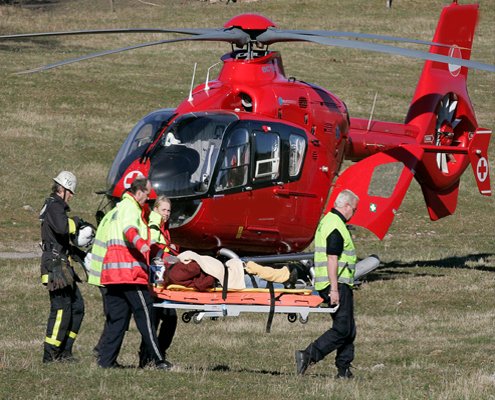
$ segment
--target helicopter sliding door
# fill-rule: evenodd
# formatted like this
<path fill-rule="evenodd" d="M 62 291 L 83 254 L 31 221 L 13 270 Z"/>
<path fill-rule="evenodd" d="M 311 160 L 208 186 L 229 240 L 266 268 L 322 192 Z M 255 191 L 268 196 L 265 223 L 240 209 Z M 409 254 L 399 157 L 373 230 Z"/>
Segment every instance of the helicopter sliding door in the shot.
<path fill-rule="evenodd" d="M 290 195 L 294 189 L 297 193 L 298 181 L 304 160 L 306 145 L 306 137 L 303 131 L 280 123 L 267 125 L 255 126 L 251 133 L 252 140 L 251 173 L 251 187 L 249 193 L 249 209 L 246 223 L 241 238 L 252 240 L 257 240 L 260 246 L 266 245 L 273 248 L 274 243 L 280 243 L 277 251 L 284 252 L 293 251 L 293 245 L 290 240 L 282 242 L 281 238 L 291 238 L 290 227 L 297 225 L 297 211 L 298 197 Z"/>

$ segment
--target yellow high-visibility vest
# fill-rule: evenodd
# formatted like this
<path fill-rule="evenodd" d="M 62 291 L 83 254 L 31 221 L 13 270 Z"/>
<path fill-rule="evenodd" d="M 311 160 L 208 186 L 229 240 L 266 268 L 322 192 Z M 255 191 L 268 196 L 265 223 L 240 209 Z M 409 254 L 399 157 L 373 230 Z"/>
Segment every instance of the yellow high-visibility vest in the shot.
<path fill-rule="evenodd" d="M 103 286 L 101 283 L 101 273 L 104 259 L 107 249 L 107 242 L 110 223 L 116 215 L 118 205 L 105 215 L 98 226 L 95 236 L 95 239 L 91 251 L 91 260 L 88 269 L 88 283 L 97 286 Z"/>
<path fill-rule="evenodd" d="M 336 228 L 341 235 L 344 241 L 344 245 L 342 253 L 338 259 L 338 282 L 346 284 L 352 287 L 354 283 L 355 267 L 357 259 L 355 248 L 349 231 L 343 220 L 336 214 L 329 212 L 323 217 L 318 226 L 315 236 L 314 269 L 315 275 L 315 289 L 319 291 L 324 289 L 330 285 L 327 266 L 328 258 L 326 252 L 327 238 Z"/>

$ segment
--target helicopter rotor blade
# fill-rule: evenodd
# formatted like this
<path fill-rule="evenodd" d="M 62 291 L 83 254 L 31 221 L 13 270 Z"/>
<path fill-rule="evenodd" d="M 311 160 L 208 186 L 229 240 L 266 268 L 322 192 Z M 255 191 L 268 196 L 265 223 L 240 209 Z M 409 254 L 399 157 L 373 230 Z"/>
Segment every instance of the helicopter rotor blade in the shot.
<path fill-rule="evenodd" d="M 214 33 L 202 34 L 191 37 L 163 40 L 150 42 L 109 50 L 98 52 L 75 58 L 65 60 L 16 73 L 17 75 L 33 73 L 44 71 L 58 67 L 90 59 L 140 48 L 170 43 L 189 41 L 223 41 L 231 43 L 241 47 L 245 45 L 250 39 L 249 35 L 241 30 L 236 28 L 226 30 L 216 31 Z"/>
<path fill-rule="evenodd" d="M 287 33 L 280 33 L 272 30 L 268 30 L 257 36 L 256 40 L 262 44 L 269 45 L 278 42 L 290 42 L 294 41 L 311 42 L 329 46 L 343 47 L 397 55 L 418 59 L 428 60 L 466 67 L 479 70 L 483 70 L 491 72 L 495 72 L 495 65 L 487 64 L 469 60 L 452 57 L 416 50 L 381 44 L 342 39 Z"/>
<path fill-rule="evenodd" d="M 195 35 L 207 34 L 219 31 L 221 29 L 179 29 L 143 28 L 124 28 L 122 29 L 108 29 L 86 30 L 51 32 L 27 33 L 20 34 L 0 35 L 0 39 L 17 39 L 41 37 L 60 36 L 85 35 L 104 34 L 131 33 L 173 33 Z"/>
<path fill-rule="evenodd" d="M 346 37 L 360 39 L 368 39 L 409 43 L 424 45 L 434 45 L 440 47 L 453 47 L 450 45 L 440 43 L 414 39 L 384 35 L 371 34 L 354 32 L 342 31 L 311 30 L 281 30 L 277 29 L 269 28 L 269 30 L 282 34 L 286 33 L 306 35 L 314 36 L 327 37 Z"/>

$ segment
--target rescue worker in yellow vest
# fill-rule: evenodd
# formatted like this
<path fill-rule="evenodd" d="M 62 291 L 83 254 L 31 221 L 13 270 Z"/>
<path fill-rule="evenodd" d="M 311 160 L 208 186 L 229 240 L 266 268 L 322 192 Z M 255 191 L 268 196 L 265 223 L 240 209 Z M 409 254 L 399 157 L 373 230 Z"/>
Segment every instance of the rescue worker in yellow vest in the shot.
<path fill-rule="evenodd" d="M 106 287 L 101 284 L 101 275 L 103 263 L 107 248 L 107 240 L 109 236 L 109 228 L 112 221 L 116 218 L 118 205 L 106 213 L 100 222 L 97 229 L 94 242 L 91 251 L 87 268 L 88 278 L 88 284 L 90 284 L 98 287 L 102 296 L 103 310 L 106 320 L 108 320 L 107 313 L 106 298 L 105 296 L 107 291 Z M 104 328 L 99 340 L 93 351 L 98 360 L 102 340 L 105 336 L 105 332 L 107 328 L 107 322 L 105 323 Z M 119 365 L 117 361 L 115 361 L 114 366 L 118 367 Z M 130 320 L 130 311 L 128 314 L 128 320 Z"/>
<path fill-rule="evenodd" d="M 334 208 L 321 219 L 315 235 L 315 251 L 314 256 L 315 278 L 315 288 L 326 303 L 332 307 L 339 306 L 336 312 L 331 314 L 333 322 L 332 327 L 324 333 L 304 350 L 295 352 L 297 374 L 301 375 L 305 373 L 309 365 L 318 362 L 333 351 L 336 350 L 335 364 L 338 370 L 337 378 L 352 378 L 350 367 L 354 357 L 354 341 L 356 334 L 354 315 L 353 295 L 352 291 L 357 258 L 351 235 L 347 228 L 346 223 L 354 214 L 358 206 L 359 199 L 351 190 L 343 190 L 337 197 L 334 204 Z"/>
<path fill-rule="evenodd" d="M 116 362 L 127 327 L 129 311 L 133 314 L 137 326 L 147 350 L 151 354 L 153 365 L 159 369 L 168 370 L 172 368 L 172 364 L 165 360 L 159 349 L 156 333 L 151 318 L 153 300 L 148 290 L 150 245 L 150 237 L 144 207 L 151 189 L 150 181 L 145 178 L 136 178 L 122 198 L 117 209 L 115 218 L 110 222 L 107 240 L 107 247 L 103 262 L 101 277 L 101 283 L 107 287 L 106 297 L 107 316 L 106 327 L 100 346 L 98 364 L 104 368 L 115 368 L 119 366 Z"/>
<path fill-rule="evenodd" d="M 74 255 L 84 259 L 85 253 L 70 243 L 70 235 L 75 234 L 80 224 L 80 219 L 77 217 L 69 218 L 67 214 L 70 210 L 68 203 L 75 194 L 77 180 L 74 174 L 68 171 L 61 171 L 53 180 L 52 194 L 47 198 L 40 212 L 42 249 L 41 264 L 41 281 L 48 288 L 50 299 L 50 310 L 44 343 L 43 363 L 47 363 L 55 361 L 75 361 L 72 352 L 73 344 L 79 331 L 84 315 L 84 302 L 76 282 L 81 282 L 69 262 L 69 256 Z"/>

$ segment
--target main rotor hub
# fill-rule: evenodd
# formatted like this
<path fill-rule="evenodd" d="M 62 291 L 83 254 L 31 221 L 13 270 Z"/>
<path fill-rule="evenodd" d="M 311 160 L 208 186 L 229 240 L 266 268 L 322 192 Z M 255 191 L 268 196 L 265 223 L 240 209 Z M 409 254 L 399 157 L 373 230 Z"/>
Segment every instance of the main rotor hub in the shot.
<path fill-rule="evenodd" d="M 251 13 L 246 13 L 234 17 L 224 24 L 224 28 L 238 28 L 244 31 L 264 31 L 271 27 L 276 27 L 275 23 L 274 23 L 269 19 L 259 14 Z"/>

